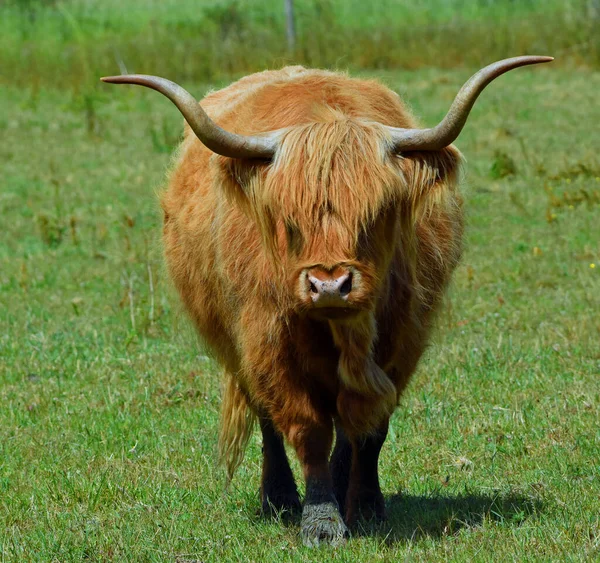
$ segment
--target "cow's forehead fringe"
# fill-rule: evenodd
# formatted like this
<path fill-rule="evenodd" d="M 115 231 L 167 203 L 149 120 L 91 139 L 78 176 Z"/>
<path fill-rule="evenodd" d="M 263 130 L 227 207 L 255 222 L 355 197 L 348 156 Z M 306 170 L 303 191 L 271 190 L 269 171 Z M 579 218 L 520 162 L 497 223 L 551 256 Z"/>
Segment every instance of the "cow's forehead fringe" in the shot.
<path fill-rule="evenodd" d="M 370 124 L 345 116 L 335 109 L 322 107 L 320 115 L 330 117 L 327 121 L 315 122 L 292 128 L 284 137 L 259 195 L 262 205 L 291 220 L 302 230 L 308 230 L 326 214 L 336 215 L 352 230 L 374 219 L 380 209 L 397 196 L 403 183 L 395 157 L 387 152 L 388 140 L 385 130 L 376 124 Z"/>

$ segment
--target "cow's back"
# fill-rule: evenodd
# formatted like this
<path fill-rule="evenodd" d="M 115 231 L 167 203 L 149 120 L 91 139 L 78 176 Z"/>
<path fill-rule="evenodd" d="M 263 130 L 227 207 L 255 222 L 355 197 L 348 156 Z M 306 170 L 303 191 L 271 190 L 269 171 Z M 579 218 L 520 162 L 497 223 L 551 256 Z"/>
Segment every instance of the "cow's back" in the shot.
<path fill-rule="evenodd" d="M 266 71 L 245 77 L 225 88 L 208 94 L 201 103 L 209 115 L 225 129 L 238 133 L 253 134 L 301 124 L 315 120 L 324 106 L 332 107 L 350 117 L 358 117 L 397 127 L 413 127 L 414 123 L 397 95 L 376 81 L 352 78 L 344 74 L 322 70 L 306 69 L 300 66 L 291 66 L 275 71 Z"/>

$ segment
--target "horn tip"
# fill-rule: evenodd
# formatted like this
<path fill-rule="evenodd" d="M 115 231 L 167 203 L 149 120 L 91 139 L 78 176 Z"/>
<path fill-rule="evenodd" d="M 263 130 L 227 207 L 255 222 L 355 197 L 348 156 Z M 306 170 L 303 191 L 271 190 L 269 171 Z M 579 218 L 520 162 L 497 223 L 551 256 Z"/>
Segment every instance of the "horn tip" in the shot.
<path fill-rule="evenodd" d="M 550 56 L 537 56 L 533 55 L 535 56 L 530 56 L 518 57 L 523 59 L 524 60 L 528 60 L 532 63 L 534 64 L 551 62 L 554 61 L 554 57 Z"/>
<path fill-rule="evenodd" d="M 125 75 L 121 75 L 119 76 L 115 76 L 101 77 L 100 80 L 105 83 L 119 84 L 126 83 L 127 83 L 127 76 Z"/>
<path fill-rule="evenodd" d="M 510 59 L 504 59 L 509 65 L 508 70 L 522 66 L 535 64 L 546 63 L 554 61 L 554 57 L 550 56 L 526 55 L 522 56 L 518 56 Z"/>

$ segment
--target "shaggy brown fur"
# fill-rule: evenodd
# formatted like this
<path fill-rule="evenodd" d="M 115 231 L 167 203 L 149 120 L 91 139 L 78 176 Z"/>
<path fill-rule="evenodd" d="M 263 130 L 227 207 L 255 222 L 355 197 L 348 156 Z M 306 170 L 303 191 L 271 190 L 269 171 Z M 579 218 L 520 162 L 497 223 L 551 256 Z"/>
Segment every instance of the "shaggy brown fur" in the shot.
<path fill-rule="evenodd" d="M 163 199 L 165 253 L 172 278 L 199 331 L 227 372 L 220 446 L 231 475 L 241 460 L 253 413 L 265 418 L 295 448 L 307 479 L 330 487 L 331 479 L 327 465 L 332 442 L 334 419 L 353 448 L 370 435 L 386 437 L 383 430 L 425 347 L 434 314 L 460 254 L 462 227 L 461 200 L 455 185 L 461 156 L 453 147 L 430 153 L 391 154 L 388 134 L 378 123 L 402 128 L 416 125 L 396 94 L 376 82 L 359 80 L 329 72 L 292 67 L 252 75 L 206 97 L 201 105 L 218 124 L 230 131 L 247 135 L 288 127 L 273 162 L 235 160 L 212 154 L 186 127 L 175 170 Z M 332 269 L 340 265 L 354 269 L 358 289 L 350 294 L 351 316 L 313 316 L 302 271 L 316 265 Z"/>

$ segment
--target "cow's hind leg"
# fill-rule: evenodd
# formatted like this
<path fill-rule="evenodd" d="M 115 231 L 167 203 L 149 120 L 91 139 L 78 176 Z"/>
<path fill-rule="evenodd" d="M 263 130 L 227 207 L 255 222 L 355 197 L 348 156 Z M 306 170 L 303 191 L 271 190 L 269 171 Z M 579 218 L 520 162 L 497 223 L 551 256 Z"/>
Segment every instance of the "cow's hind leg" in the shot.
<path fill-rule="evenodd" d="M 284 447 L 282 436 L 276 431 L 270 418 L 261 415 L 260 420 L 263 442 L 263 462 L 261 484 L 261 491 L 262 513 L 268 515 L 278 514 L 282 511 L 299 512 L 301 505 L 295 482 Z"/>
<path fill-rule="evenodd" d="M 345 519 L 348 524 L 354 523 L 361 517 L 368 519 L 385 520 L 385 507 L 378 476 L 378 461 L 380 452 L 387 435 L 388 427 L 388 419 L 374 433 L 362 438 L 348 438 L 339 425 L 337 431 L 336 446 L 331 462 L 333 477 L 338 482 L 334 485 L 338 498 L 344 497 L 344 509 Z"/>
<path fill-rule="evenodd" d="M 343 430 L 339 422 L 336 422 L 336 437 L 335 446 L 330 461 L 330 470 L 333 482 L 333 488 L 339 507 L 341 514 L 344 515 L 346 510 L 346 499 L 349 483 L 352 460 L 352 443 Z"/>

